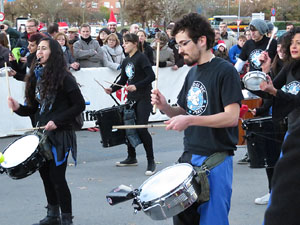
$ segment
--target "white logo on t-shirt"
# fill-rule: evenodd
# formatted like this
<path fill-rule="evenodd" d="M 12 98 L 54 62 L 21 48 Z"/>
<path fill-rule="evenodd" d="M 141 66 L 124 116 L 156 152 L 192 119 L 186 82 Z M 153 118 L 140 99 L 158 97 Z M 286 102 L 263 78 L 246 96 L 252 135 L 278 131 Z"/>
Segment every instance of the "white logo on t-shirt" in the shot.
<path fill-rule="evenodd" d="M 261 67 L 261 62 L 259 60 L 260 54 L 261 56 L 262 50 L 260 49 L 256 49 L 254 50 L 250 53 L 249 60 L 253 68 L 258 69 L 262 68 Z"/>
<path fill-rule="evenodd" d="M 200 115 L 206 110 L 208 103 L 207 92 L 205 86 L 199 81 L 194 81 L 187 95 L 187 113 L 193 115 Z"/>

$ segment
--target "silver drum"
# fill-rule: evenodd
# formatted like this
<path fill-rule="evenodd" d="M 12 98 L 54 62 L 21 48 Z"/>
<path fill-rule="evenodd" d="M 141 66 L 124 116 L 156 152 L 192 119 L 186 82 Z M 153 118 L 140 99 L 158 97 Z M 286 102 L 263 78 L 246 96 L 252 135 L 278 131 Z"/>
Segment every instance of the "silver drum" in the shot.
<path fill-rule="evenodd" d="M 146 215 L 150 216 L 154 220 L 161 220 L 169 218 L 175 216 L 189 207 L 196 201 L 200 192 L 200 187 L 195 180 L 196 173 L 192 166 L 186 163 L 178 164 L 166 168 L 151 177 L 144 182 L 139 188 L 140 192 L 136 199 L 138 203 Z"/>
<path fill-rule="evenodd" d="M 260 83 L 263 81 L 267 81 L 265 73 L 260 71 L 253 71 L 246 73 L 246 74 L 242 79 L 243 82 L 246 89 L 254 91 L 259 91 L 260 89 Z"/>

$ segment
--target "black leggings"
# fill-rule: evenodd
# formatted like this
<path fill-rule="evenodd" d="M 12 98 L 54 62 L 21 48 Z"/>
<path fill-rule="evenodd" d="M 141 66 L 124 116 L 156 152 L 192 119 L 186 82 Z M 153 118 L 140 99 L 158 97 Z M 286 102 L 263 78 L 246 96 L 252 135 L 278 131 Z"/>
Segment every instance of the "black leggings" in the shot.
<path fill-rule="evenodd" d="M 148 124 L 148 121 L 152 107 L 150 100 L 151 99 L 141 99 L 143 100 L 138 100 L 133 106 L 135 111 L 136 117 L 136 123 L 137 125 Z M 153 148 L 152 138 L 150 134 L 147 129 L 137 129 L 137 132 L 140 138 L 146 152 L 146 156 L 148 160 L 150 160 L 154 159 Z M 135 158 L 136 156 L 136 152 L 134 147 L 129 143 L 128 144 L 128 155 Z"/>
<path fill-rule="evenodd" d="M 65 177 L 67 165 L 67 160 L 61 165 L 60 166 L 56 166 L 54 160 L 52 160 L 48 162 L 39 170 L 41 177 L 43 181 L 45 192 L 47 199 L 48 204 L 53 205 L 59 205 L 62 213 L 72 213 L 71 200 L 71 194 Z"/>

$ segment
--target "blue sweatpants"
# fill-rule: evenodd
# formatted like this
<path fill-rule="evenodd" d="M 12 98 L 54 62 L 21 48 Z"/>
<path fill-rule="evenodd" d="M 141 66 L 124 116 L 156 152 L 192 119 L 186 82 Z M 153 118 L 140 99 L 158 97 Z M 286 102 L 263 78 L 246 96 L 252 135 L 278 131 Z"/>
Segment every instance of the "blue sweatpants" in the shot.
<path fill-rule="evenodd" d="M 232 191 L 233 167 L 233 156 L 227 156 L 225 160 L 221 164 L 216 167 L 212 169 L 208 177 L 210 186 L 210 200 L 207 202 L 200 205 L 197 210 L 200 215 L 200 220 L 199 225 L 229 225 L 228 216 L 230 208 Z M 192 165 L 201 166 L 203 162 L 207 157 L 198 155 L 193 155 L 191 161 Z"/>

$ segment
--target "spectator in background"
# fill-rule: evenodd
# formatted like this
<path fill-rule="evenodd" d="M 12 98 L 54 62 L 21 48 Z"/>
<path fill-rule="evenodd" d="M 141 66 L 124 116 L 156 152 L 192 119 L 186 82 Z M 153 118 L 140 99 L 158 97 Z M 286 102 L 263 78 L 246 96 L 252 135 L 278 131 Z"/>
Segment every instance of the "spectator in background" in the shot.
<path fill-rule="evenodd" d="M 222 43 L 226 43 L 222 40 L 221 39 L 221 33 L 219 28 L 214 28 L 215 38 L 214 37 L 213 52 L 215 52 L 217 50 L 218 44 Z"/>
<path fill-rule="evenodd" d="M 53 38 L 55 38 L 57 33 L 59 32 L 59 25 L 56 23 L 49 23 L 51 24 L 47 27 L 47 31 L 49 35 Z"/>
<path fill-rule="evenodd" d="M 176 47 L 176 41 L 174 37 L 172 35 L 172 30 L 175 24 L 174 23 L 170 23 L 167 27 L 166 32 L 168 36 L 169 40 L 168 43 L 168 47 L 172 49 L 173 51 L 174 56 L 175 60 L 175 65 L 171 68 L 174 70 L 176 70 L 184 65 L 184 60 L 183 56 L 178 53 L 178 49 Z"/>
<path fill-rule="evenodd" d="M 66 34 L 62 32 L 58 32 L 54 38 L 56 40 L 57 40 L 61 47 L 64 55 L 65 61 L 66 59 L 67 68 L 69 69 L 71 68 L 75 70 L 79 70 L 80 65 L 77 61 L 76 63 L 75 60 L 72 55 L 69 45 L 68 40 L 68 38 Z"/>
<path fill-rule="evenodd" d="M 271 37 L 273 29 L 274 29 L 274 27 L 273 23 L 269 21 L 268 23 L 267 21 L 268 30 L 266 35 L 267 37 Z M 275 39 L 276 35 L 276 33 L 274 37 Z"/>
<path fill-rule="evenodd" d="M 21 33 L 17 31 L 10 26 L 12 26 L 10 21 L 4 20 L 2 24 L 0 25 L 1 27 L 1 31 L 3 31 L 7 34 L 9 35 L 9 41 L 11 49 L 15 48 L 17 42 L 20 37 Z"/>
<path fill-rule="evenodd" d="M 137 33 L 139 30 L 139 25 L 137 24 L 132 24 L 130 27 L 129 33 L 132 33 L 137 34 Z"/>
<path fill-rule="evenodd" d="M 110 33 L 115 33 L 117 35 L 120 42 L 121 47 L 123 44 L 123 36 L 119 33 L 117 31 L 117 23 L 116 19 L 112 10 L 111 9 L 110 17 L 107 24 L 107 28 L 112 32 Z"/>
<path fill-rule="evenodd" d="M 230 49 L 234 44 L 235 46 L 236 42 L 235 38 L 229 35 L 227 31 L 227 23 L 223 22 L 221 22 L 219 26 L 220 31 L 221 35 L 221 40 L 222 40 L 225 42 L 227 49 Z"/>
<path fill-rule="evenodd" d="M 106 38 L 110 33 L 111 35 L 111 31 L 107 28 L 102 28 L 99 32 L 97 37 L 96 38 L 96 39 L 101 47 L 102 46 L 104 45 L 104 42 Z"/>
<path fill-rule="evenodd" d="M 291 23 L 287 23 L 286 28 L 286 30 L 287 32 L 295 28 L 293 24 Z"/>
<path fill-rule="evenodd" d="M 225 43 L 222 43 L 218 44 L 217 50 L 214 52 L 215 56 L 222 58 L 229 61 L 229 58 L 227 49 Z"/>
<path fill-rule="evenodd" d="M 7 37 L 5 33 L 0 33 L 0 68 L 4 67 L 5 65 L 5 61 L 8 65 L 9 63 L 9 53 L 10 53 L 8 45 L 8 41 Z"/>
<path fill-rule="evenodd" d="M 125 28 L 124 28 L 122 29 L 121 29 L 120 33 L 124 38 L 124 34 L 125 35 L 129 33 L 129 30 Z"/>
<path fill-rule="evenodd" d="M 147 56 L 152 66 L 154 65 L 153 56 L 153 50 L 150 45 L 147 41 L 146 38 L 147 36 L 145 31 L 144 30 L 139 30 L 137 33 L 138 38 L 139 36 L 139 40 L 138 49 Z"/>
<path fill-rule="evenodd" d="M 69 46 L 73 57 L 74 57 L 73 46 L 75 42 L 79 40 L 78 33 L 78 29 L 76 27 L 72 27 L 68 29 L 68 34 Z"/>
<path fill-rule="evenodd" d="M 41 39 L 46 37 L 46 34 L 36 33 L 32 35 L 31 35 L 28 40 L 28 49 L 30 54 L 27 57 L 27 61 L 25 62 L 17 61 L 15 57 L 12 55 L 10 55 L 10 60 L 11 66 L 13 70 L 11 74 L 10 72 L 10 76 L 12 76 L 17 80 L 21 81 L 25 81 L 25 78 L 28 71 L 29 73 L 29 70 L 32 64 L 35 60 L 36 59 L 36 55 L 37 47 Z"/>
<path fill-rule="evenodd" d="M 81 27 L 80 32 L 81 36 L 79 40 L 78 41 L 74 43 L 73 47 L 74 55 L 75 60 L 80 63 L 81 68 L 98 67 L 102 67 L 103 65 L 103 51 L 100 46 L 98 42 L 98 41 L 92 39 L 91 34 L 91 27 L 87 24 L 82 24 Z"/>
<path fill-rule="evenodd" d="M 244 34 L 246 36 L 247 40 L 251 40 L 251 33 L 249 28 L 247 26 L 247 29 L 245 29 Z"/>
<path fill-rule="evenodd" d="M 31 35 L 36 33 L 38 32 L 39 22 L 38 20 L 34 18 L 31 18 L 26 21 L 26 31 L 20 35 L 20 37 L 17 42 L 16 45 L 16 47 L 22 47 L 27 48 L 28 44 L 28 39 Z"/>
<path fill-rule="evenodd" d="M 155 63 L 156 61 L 157 47 L 157 43 L 160 42 L 160 46 L 159 63 L 159 67 L 171 67 L 175 65 L 175 60 L 173 50 L 168 47 L 168 37 L 166 33 L 162 32 L 157 32 L 159 33 L 156 33 L 154 42 L 152 43 L 153 53 L 153 59 Z"/>
<path fill-rule="evenodd" d="M 238 40 L 237 45 L 232 46 L 229 51 L 229 54 L 228 52 L 230 62 L 234 64 L 236 63 L 238 58 L 239 58 L 239 54 L 241 53 L 242 48 L 247 40 L 246 36 L 244 35 L 240 35 L 238 38 Z"/>
<path fill-rule="evenodd" d="M 108 67 L 116 71 L 120 70 L 121 69 L 121 65 L 123 61 L 125 58 L 125 56 L 123 52 L 123 48 L 120 45 L 119 39 L 118 38 L 116 34 L 112 33 L 105 38 L 104 45 L 101 47 L 103 51 L 103 56 L 104 66 L 107 67 Z"/>

